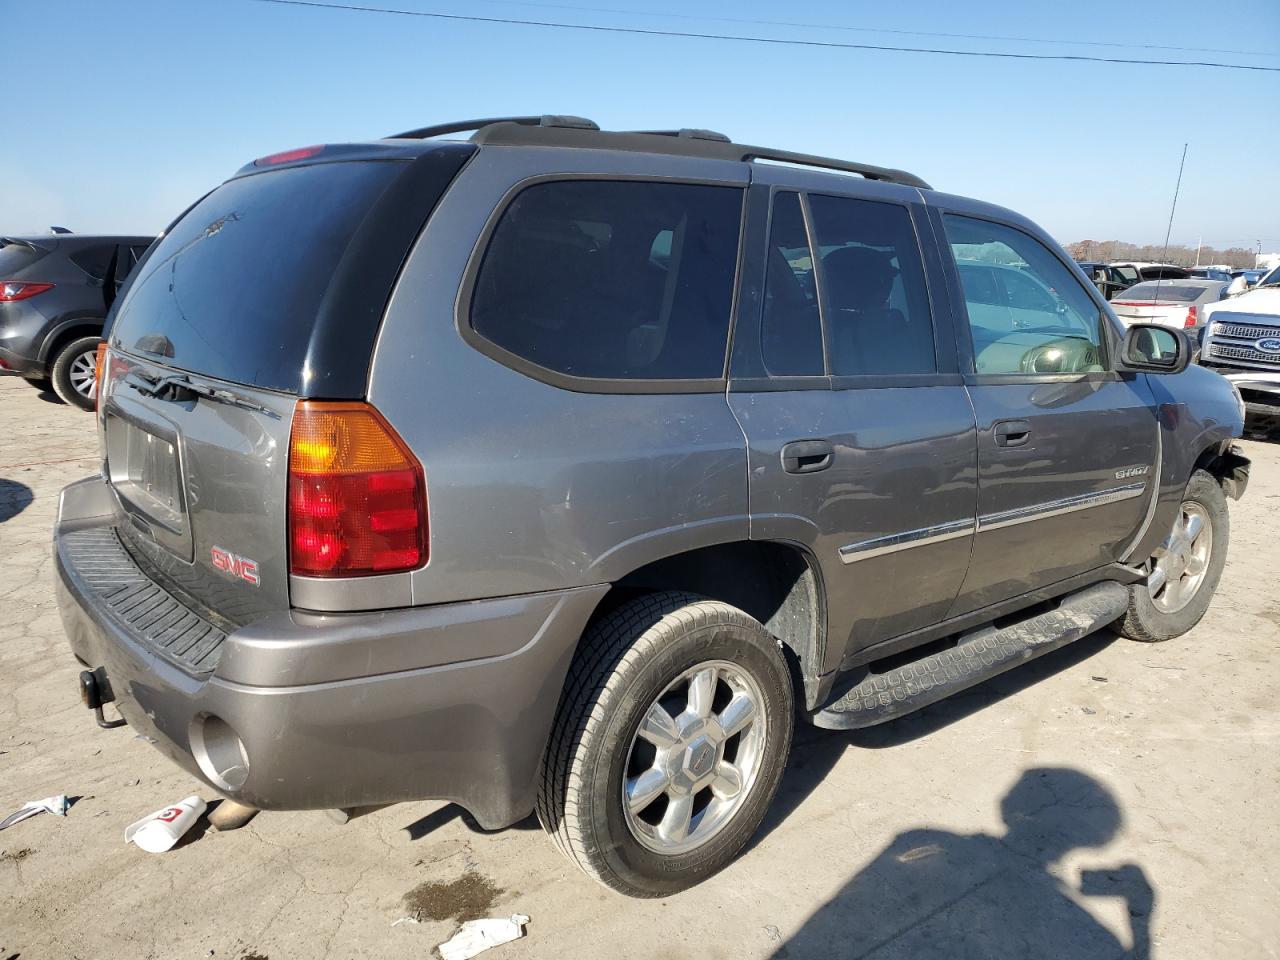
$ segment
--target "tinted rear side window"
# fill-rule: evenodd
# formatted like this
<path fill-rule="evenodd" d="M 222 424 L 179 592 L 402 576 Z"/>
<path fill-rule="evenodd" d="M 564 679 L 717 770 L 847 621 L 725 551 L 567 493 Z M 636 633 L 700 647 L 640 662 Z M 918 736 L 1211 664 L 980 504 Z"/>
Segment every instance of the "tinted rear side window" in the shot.
<path fill-rule="evenodd" d="M 506 208 L 493 234 L 476 278 L 470 317 L 473 331 L 510 354 L 555 373 L 577 377 L 623 380 L 680 380 L 718 378 L 723 375 L 735 275 L 743 194 L 740 188 L 651 182 L 590 181 L 552 181 L 525 188 Z"/>
<path fill-rule="evenodd" d="M 87 247 L 70 254 L 69 259 L 94 279 L 103 280 L 106 276 L 116 249 L 114 244 Z"/>
<path fill-rule="evenodd" d="M 812 195 L 809 200 L 820 258 L 830 371 L 834 376 L 925 374 L 937 371 L 932 320 L 922 259 L 908 210 L 902 205 L 848 198 Z"/>
<path fill-rule="evenodd" d="M 404 166 L 397 161 L 329 163 L 283 169 L 231 180 L 200 201 L 160 242 L 128 290 L 113 327 L 113 344 L 179 368 L 235 382 L 297 393 L 316 317 L 334 270 L 370 206 Z"/>

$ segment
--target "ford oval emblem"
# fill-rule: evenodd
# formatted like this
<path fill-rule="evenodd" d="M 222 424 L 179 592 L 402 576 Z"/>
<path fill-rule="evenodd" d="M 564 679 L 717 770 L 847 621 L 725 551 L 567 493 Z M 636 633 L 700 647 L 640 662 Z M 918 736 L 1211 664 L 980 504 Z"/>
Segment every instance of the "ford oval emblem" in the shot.
<path fill-rule="evenodd" d="M 1273 337 L 1269 338 L 1264 338 L 1256 341 L 1256 346 L 1259 351 L 1270 353 L 1280 353 L 1280 337 Z"/>

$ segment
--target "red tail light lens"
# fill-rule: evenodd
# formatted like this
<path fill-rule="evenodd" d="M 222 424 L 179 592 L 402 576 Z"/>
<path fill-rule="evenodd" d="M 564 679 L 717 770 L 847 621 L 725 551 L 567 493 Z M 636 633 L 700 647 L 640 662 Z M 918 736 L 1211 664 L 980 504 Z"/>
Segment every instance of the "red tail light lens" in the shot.
<path fill-rule="evenodd" d="M 99 343 L 96 350 L 95 367 L 95 390 L 94 394 L 95 404 L 95 409 L 99 409 L 101 405 L 101 399 L 103 388 L 105 358 L 107 353 L 107 345 L 105 341 Z"/>
<path fill-rule="evenodd" d="M 347 577 L 401 572 L 422 566 L 428 558 L 426 491 L 422 467 L 388 423 L 368 404 L 304 401 L 295 408 L 290 442 L 288 507 L 291 573 L 316 577 Z"/>
<path fill-rule="evenodd" d="M 1184 322 L 1184 328 L 1194 327 L 1197 323 L 1197 307 L 1193 305 L 1188 308 L 1188 311 Z"/>
<path fill-rule="evenodd" d="M 44 283 L 17 281 L 0 281 L 0 302 L 12 302 L 25 300 L 44 292 L 54 287 L 53 283 Z"/>

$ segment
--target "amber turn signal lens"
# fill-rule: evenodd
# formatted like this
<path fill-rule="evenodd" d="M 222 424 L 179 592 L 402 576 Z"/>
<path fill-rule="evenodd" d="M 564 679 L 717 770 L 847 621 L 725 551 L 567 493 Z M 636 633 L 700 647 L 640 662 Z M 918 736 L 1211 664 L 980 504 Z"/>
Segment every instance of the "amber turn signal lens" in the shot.
<path fill-rule="evenodd" d="M 391 573 L 418 568 L 427 560 L 427 522 L 425 481 L 420 464 L 392 428 L 371 405 L 303 400 L 296 405 L 292 426 L 289 459 L 290 570 L 300 576 L 341 577 Z"/>

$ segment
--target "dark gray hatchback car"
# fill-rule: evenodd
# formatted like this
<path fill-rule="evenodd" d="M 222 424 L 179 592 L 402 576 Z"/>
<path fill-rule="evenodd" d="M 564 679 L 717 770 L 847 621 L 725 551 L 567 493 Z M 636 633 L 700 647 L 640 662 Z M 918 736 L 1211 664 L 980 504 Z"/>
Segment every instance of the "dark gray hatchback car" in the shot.
<path fill-rule="evenodd" d="M 95 236 L 64 233 L 35 237 L 0 237 L 0 373 L 16 374 L 38 383 L 48 382 L 63 401 L 91 411 L 95 403 L 95 358 L 105 318 L 119 288 L 154 238 L 131 236 Z"/>
<path fill-rule="evenodd" d="M 757 828 L 783 774 L 795 717 L 828 728 L 866 727 L 904 714 L 1104 626 L 1148 642 L 1182 635 L 1204 615 L 1226 562 L 1229 495 L 1244 492 L 1248 465 L 1230 443 L 1243 429 L 1239 397 L 1222 377 L 1193 366 L 1181 331 L 1118 322 L 1096 289 L 1041 229 L 1011 211 L 941 193 L 902 171 L 735 144 L 707 130 L 612 134 L 579 119 L 546 117 L 427 128 L 375 143 L 307 148 L 258 160 L 195 205 L 162 236 L 127 289 L 110 333 L 99 406 L 102 472 L 64 490 L 55 535 L 59 605 L 90 707 L 106 704 L 212 789 L 243 804 L 266 809 L 343 808 L 429 798 L 454 800 L 490 829 L 536 814 L 570 860 L 617 891 L 655 897 L 689 886 L 729 863 Z M 1025 299 L 971 288 L 972 262 L 1025 274 Z M 432 138 L 475 130 L 466 143 Z"/>

